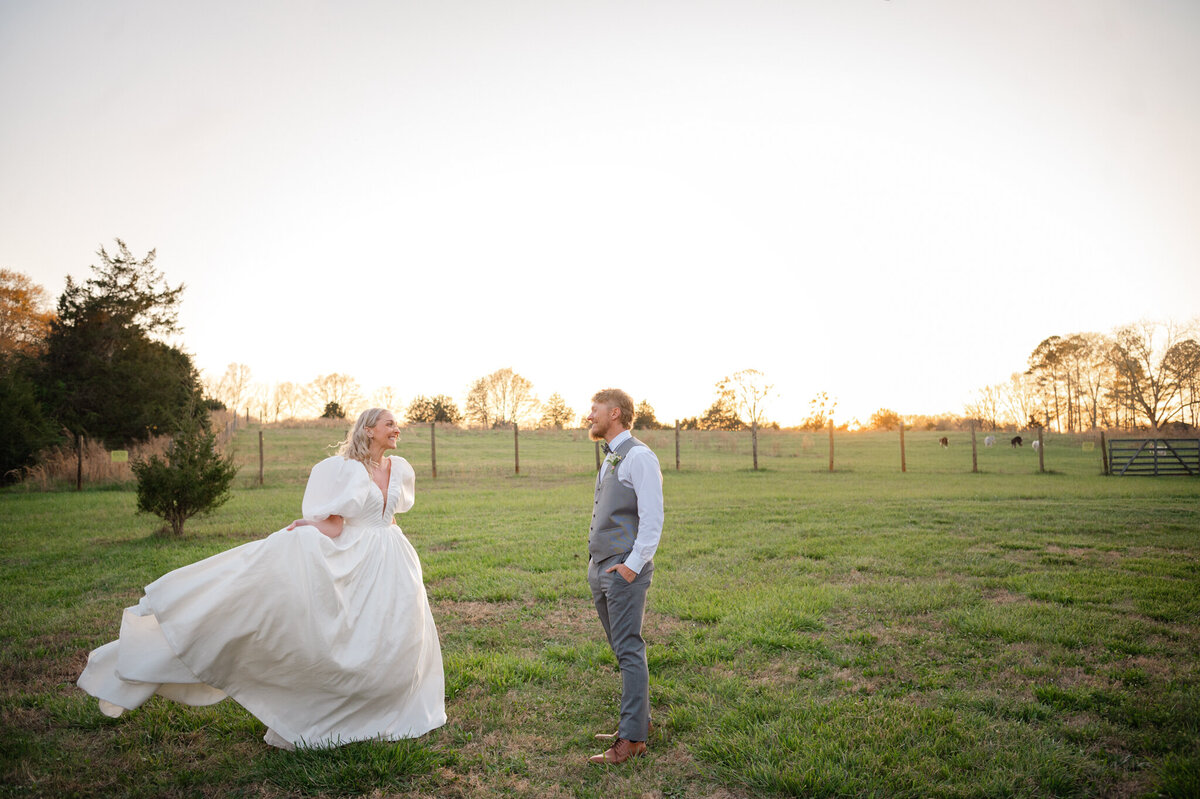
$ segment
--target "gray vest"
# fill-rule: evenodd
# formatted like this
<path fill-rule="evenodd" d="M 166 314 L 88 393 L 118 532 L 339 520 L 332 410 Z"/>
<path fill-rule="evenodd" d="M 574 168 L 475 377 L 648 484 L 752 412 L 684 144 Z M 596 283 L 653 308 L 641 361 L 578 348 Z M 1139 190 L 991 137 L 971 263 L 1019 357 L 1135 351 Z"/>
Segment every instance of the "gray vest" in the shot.
<path fill-rule="evenodd" d="M 594 561 L 599 562 L 614 556 L 628 554 L 631 550 L 637 535 L 639 522 L 636 492 L 618 481 L 618 470 L 623 467 L 624 457 L 636 446 L 646 445 L 632 436 L 612 451 L 623 459 L 614 466 L 610 465 L 595 492 L 595 501 L 588 542 L 589 554 Z"/>

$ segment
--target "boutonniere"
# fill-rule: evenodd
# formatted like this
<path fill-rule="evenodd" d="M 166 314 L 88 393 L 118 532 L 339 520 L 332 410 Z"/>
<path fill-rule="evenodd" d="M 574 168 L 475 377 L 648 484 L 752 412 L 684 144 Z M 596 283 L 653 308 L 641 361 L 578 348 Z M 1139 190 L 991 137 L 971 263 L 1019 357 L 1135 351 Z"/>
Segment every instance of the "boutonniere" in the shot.
<path fill-rule="evenodd" d="M 611 453 L 605 458 L 605 462 L 611 467 L 609 468 L 615 467 L 622 460 L 622 456 L 615 453 Z"/>

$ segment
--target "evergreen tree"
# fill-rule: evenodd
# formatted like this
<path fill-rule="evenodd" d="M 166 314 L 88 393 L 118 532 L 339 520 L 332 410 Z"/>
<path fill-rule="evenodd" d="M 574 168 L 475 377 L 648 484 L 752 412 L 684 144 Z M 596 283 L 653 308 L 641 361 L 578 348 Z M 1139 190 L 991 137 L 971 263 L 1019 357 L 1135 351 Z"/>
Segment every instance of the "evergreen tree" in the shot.
<path fill-rule="evenodd" d="M 101 265 L 92 267 L 93 275 L 81 285 L 70 278 L 58 302 L 58 317 L 52 321 L 37 380 L 41 395 L 51 415 L 71 431 L 97 437 L 112 449 L 158 434 L 178 432 L 197 414 L 203 414 L 200 378 L 188 354 L 153 337 L 179 332 L 177 316 L 183 286 L 169 287 L 156 267 L 154 250 L 141 260 L 134 259 L 123 241 L 117 239 L 118 253 L 111 256 L 102 246 L 98 253 Z"/>
<path fill-rule="evenodd" d="M 745 426 L 737 412 L 736 398 L 731 390 L 718 384 L 718 394 L 713 403 L 698 422 L 700 429 L 709 430 L 740 430 Z"/>
<path fill-rule="evenodd" d="M 332 419 L 346 419 L 346 412 L 338 402 L 331 401 L 327 402 L 321 415 L 321 418 Z"/>
<path fill-rule="evenodd" d="M 58 438 L 56 427 L 46 416 L 36 396 L 35 385 L 28 375 L 31 362 L 21 357 L 0 357 L 0 415 L 0 485 L 19 479 L 21 468 L 32 464 L 36 452 L 55 443 Z"/>
<path fill-rule="evenodd" d="M 172 535 L 181 535 L 185 521 L 196 514 L 210 512 L 226 502 L 230 496 L 229 488 L 238 469 L 232 465 L 232 456 L 221 456 L 216 449 L 215 434 L 199 421 L 193 421 L 170 442 L 164 459 L 154 454 L 149 459 L 132 462 L 131 468 L 137 480 L 137 507 L 140 512 L 153 513 L 168 522 Z"/>
<path fill-rule="evenodd" d="M 633 423 L 633 428 L 641 430 L 652 430 L 661 429 L 665 426 L 658 421 L 654 410 L 647 400 L 644 400 L 636 406 Z"/>
<path fill-rule="evenodd" d="M 551 395 L 542 408 L 543 412 L 539 422 L 539 427 L 549 429 L 562 429 L 574 419 L 574 411 L 566 404 L 565 399 L 556 392 Z"/>

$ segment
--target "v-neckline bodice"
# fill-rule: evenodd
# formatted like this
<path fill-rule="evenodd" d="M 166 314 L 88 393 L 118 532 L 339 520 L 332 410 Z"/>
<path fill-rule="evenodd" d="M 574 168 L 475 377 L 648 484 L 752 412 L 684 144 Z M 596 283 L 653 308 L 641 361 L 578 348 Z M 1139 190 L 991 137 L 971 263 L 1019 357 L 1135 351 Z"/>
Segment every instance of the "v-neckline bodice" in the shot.
<path fill-rule="evenodd" d="M 390 456 L 385 455 L 381 461 L 386 460 L 388 470 L 387 479 L 385 485 L 381 487 L 374 479 L 368 468 L 368 478 L 373 488 L 380 491 L 382 496 L 382 514 L 386 519 L 389 502 L 392 481 L 394 474 L 394 464 Z"/>

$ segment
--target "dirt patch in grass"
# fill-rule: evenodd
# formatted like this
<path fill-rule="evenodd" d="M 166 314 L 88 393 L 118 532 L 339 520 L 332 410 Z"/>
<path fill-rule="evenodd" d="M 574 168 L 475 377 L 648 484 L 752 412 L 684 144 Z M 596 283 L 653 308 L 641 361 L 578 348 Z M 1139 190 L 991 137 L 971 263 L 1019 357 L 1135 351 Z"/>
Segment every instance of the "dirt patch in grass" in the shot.
<path fill-rule="evenodd" d="M 1029 601 L 1026 596 L 1003 589 L 987 589 L 982 592 L 983 599 L 994 604 L 1003 605 Z"/>
<path fill-rule="evenodd" d="M 590 640 L 602 634 L 596 614 L 590 603 L 580 602 L 540 605 L 536 602 L 437 601 L 432 604 L 439 624 L 473 626 L 505 623 L 515 616 L 522 615 L 528 618 L 526 629 L 541 634 L 548 639 L 579 635 L 579 641 Z M 647 638 L 663 642 L 695 626 L 693 622 L 684 621 L 674 616 L 649 611 L 645 614 L 643 630 Z"/>
<path fill-rule="evenodd" d="M 675 616 L 648 611 L 644 615 L 643 631 L 646 636 L 657 640 L 664 641 L 669 639 L 680 633 L 700 627 L 696 622 L 682 620 Z M 593 611 L 591 620 L 598 624 Z"/>
<path fill-rule="evenodd" d="M 603 632 L 593 606 L 581 603 L 577 605 L 559 605 L 554 607 L 539 620 L 531 624 L 531 629 L 541 632 L 548 637 L 559 636 L 566 632 L 573 636 L 579 636 L 580 641 L 603 637 Z"/>
<path fill-rule="evenodd" d="M 1161 660 L 1139 655 L 1128 659 L 1121 663 L 1109 664 L 1109 669 L 1120 668 L 1135 668 L 1145 674 L 1148 681 L 1157 682 L 1166 682 L 1181 675 L 1171 668 L 1168 663 Z"/>
<path fill-rule="evenodd" d="M 842 668 L 830 675 L 829 679 L 838 684 L 844 692 L 860 694 L 874 694 L 878 689 L 878 682 L 868 678 L 856 670 L 848 668 Z"/>
<path fill-rule="evenodd" d="M 512 615 L 525 605 L 519 602 L 450 601 L 442 600 L 431 604 L 439 617 L 444 616 L 455 621 L 471 626 L 489 623 Z"/>
<path fill-rule="evenodd" d="M 799 664 L 795 658 L 782 659 L 776 658 L 756 669 L 747 678 L 747 683 L 773 687 L 783 687 L 791 685 L 796 681 L 796 672 Z"/>

